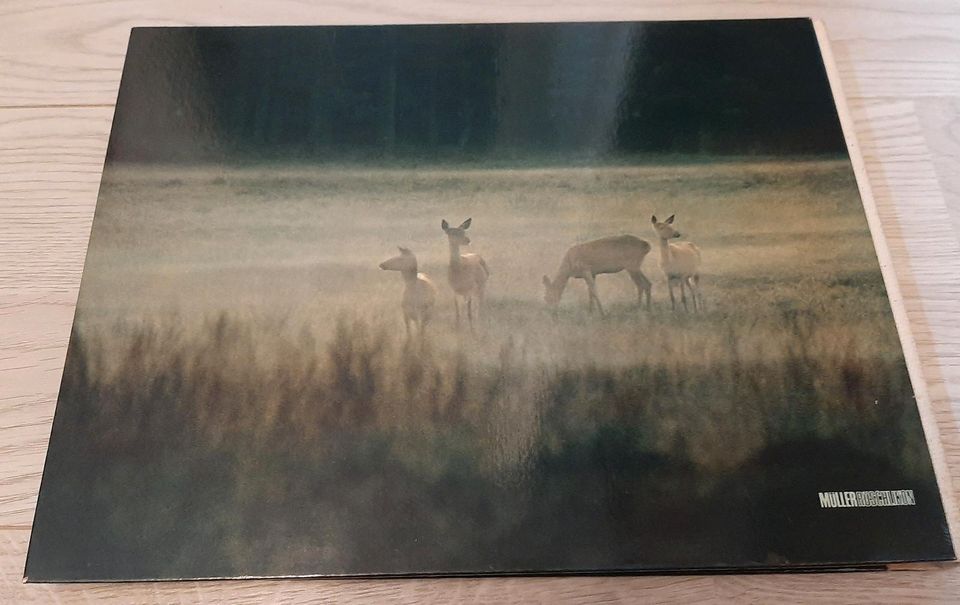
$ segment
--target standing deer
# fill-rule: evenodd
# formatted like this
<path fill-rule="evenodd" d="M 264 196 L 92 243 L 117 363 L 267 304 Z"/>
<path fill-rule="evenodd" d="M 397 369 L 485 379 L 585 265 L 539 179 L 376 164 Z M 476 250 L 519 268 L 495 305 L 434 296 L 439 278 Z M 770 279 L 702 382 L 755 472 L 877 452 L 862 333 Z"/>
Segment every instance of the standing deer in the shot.
<path fill-rule="evenodd" d="M 543 283 L 545 287 L 545 302 L 550 306 L 558 305 L 567 282 L 571 278 L 583 279 L 587 284 L 589 295 L 589 307 L 591 314 L 595 303 L 602 317 L 605 312 L 596 291 L 595 277 L 600 274 L 609 274 L 627 271 L 637 288 L 638 294 L 638 304 L 642 306 L 646 294 L 646 308 L 650 309 L 651 299 L 651 281 L 642 273 L 642 263 L 652 247 L 648 242 L 632 235 L 620 235 L 597 239 L 572 246 L 567 250 L 553 279 L 543 275 Z"/>
<path fill-rule="evenodd" d="M 418 261 L 413 252 L 406 248 L 398 247 L 400 254 L 379 264 L 380 269 L 390 271 L 399 271 L 405 285 L 401 305 L 408 338 L 411 332 L 411 323 L 416 325 L 418 333 L 421 337 L 425 334 L 426 325 L 431 319 L 437 296 L 437 289 L 434 284 L 426 274 L 418 272 Z"/>
<path fill-rule="evenodd" d="M 460 247 L 471 243 L 465 231 L 470 227 L 472 219 L 468 218 L 458 227 L 451 227 L 446 220 L 442 220 L 441 226 L 448 239 L 450 256 L 448 272 L 448 278 L 450 285 L 454 292 L 454 299 L 457 325 L 460 325 L 460 310 L 458 296 L 464 298 L 466 302 L 467 313 L 471 328 L 473 327 L 473 300 L 477 301 L 477 315 L 479 319 L 480 307 L 483 304 L 485 285 L 490 273 L 487 264 L 479 254 L 472 253 L 460 254 Z"/>
<path fill-rule="evenodd" d="M 651 218 L 652 226 L 660 241 L 660 257 L 659 264 L 667 279 L 672 309 L 676 309 L 673 287 L 675 283 L 679 283 L 681 291 L 681 301 L 687 310 L 685 289 L 689 287 L 693 304 L 694 311 L 703 311 L 703 300 L 699 285 L 699 269 L 701 262 L 701 253 L 698 247 L 690 242 L 669 243 L 669 239 L 678 238 L 682 235 L 672 225 L 674 221 L 675 215 L 671 215 L 663 222 L 659 222 L 654 214 Z"/>

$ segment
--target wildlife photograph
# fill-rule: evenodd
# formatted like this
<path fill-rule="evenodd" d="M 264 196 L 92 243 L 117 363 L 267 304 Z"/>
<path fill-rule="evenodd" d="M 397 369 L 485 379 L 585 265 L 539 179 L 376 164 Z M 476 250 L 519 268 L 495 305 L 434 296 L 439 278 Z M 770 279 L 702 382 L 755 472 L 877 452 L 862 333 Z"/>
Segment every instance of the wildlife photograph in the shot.
<path fill-rule="evenodd" d="M 724 21 L 133 29 L 130 36 L 24 573 L 33 582 L 296 576 L 436 576 L 835 569 L 954 558 L 951 541 L 900 337 L 813 24 L 807 19 Z"/>

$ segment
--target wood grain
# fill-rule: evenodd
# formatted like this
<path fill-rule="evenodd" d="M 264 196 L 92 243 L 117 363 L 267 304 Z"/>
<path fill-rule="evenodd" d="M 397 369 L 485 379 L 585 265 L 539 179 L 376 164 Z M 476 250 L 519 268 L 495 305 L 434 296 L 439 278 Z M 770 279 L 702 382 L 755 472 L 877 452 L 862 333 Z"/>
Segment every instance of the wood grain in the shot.
<path fill-rule="evenodd" d="M 304 580 L 71 585 L 23 585 L 20 580 L 39 479 L 67 342 L 129 27 L 144 25 L 342 23 L 751 17 L 813 15 L 826 21 L 855 122 L 886 238 L 901 287 L 943 449 L 940 456 L 952 479 L 948 504 L 953 508 L 960 484 L 960 251 L 955 230 L 960 224 L 960 130 L 960 6 L 955 1 L 859 0 L 792 2 L 666 2 L 553 2 L 534 0 L 518 5 L 501 0 L 485 3 L 415 1 L 404 3 L 339 2 L 333 6 L 300 1 L 218 3 L 199 0 L 189 2 L 12 0 L 0 4 L 0 313 L 0 602 L 359 602 L 465 601 L 494 602 L 657 601 L 661 602 L 852 601 L 895 603 L 924 599 L 949 602 L 960 592 L 960 567 L 952 564 L 888 573 L 658 577 L 527 578 L 363 581 Z"/>
<path fill-rule="evenodd" d="M 931 97 L 917 100 L 917 113 L 932 155 L 933 162 L 945 197 L 953 202 L 948 205 L 954 229 L 960 233 L 960 97 Z"/>

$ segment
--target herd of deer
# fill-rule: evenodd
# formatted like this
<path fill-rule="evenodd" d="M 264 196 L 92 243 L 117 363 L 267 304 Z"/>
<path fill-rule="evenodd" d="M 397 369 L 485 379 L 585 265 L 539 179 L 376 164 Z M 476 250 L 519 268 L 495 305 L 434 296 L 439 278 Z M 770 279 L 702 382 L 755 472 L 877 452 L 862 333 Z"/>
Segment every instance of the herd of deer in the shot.
<path fill-rule="evenodd" d="M 633 235 L 619 235 L 600 238 L 571 246 L 565 254 L 553 278 L 544 275 L 545 301 L 551 307 L 558 305 L 567 282 L 572 278 L 583 279 L 588 287 L 590 313 L 595 306 L 603 317 L 604 311 L 596 290 L 595 280 L 597 275 L 627 271 L 637 288 L 639 305 L 650 308 L 652 284 L 642 271 L 642 263 L 652 247 L 648 242 Z M 448 281 L 453 291 L 457 325 L 461 324 L 460 299 L 464 299 L 468 319 L 472 328 L 475 309 L 478 317 L 484 300 L 485 288 L 490 272 L 485 260 L 477 253 L 461 253 L 461 247 L 471 244 L 466 232 L 473 221 L 469 218 L 457 227 L 451 227 L 445 219 L 440 226 L 448 238 L 449 252 Z M 673 226 L 675 216 L 671 215 L 662 223 L 653 215 L 650 222 L 659 241 L 659 265 L 666 278 L 672 309 L 676 309 L 674 287 L 679 284 L 681 302 L 687 310 L 687 289 L 690 293 L 694 312 L 703 309 L 703 300 L 699 285 L 700 249 L 691 242 L 669 242 L 682 236 Z M 414 252 L 400 246 L 400 254 L 381 263 L 380 269 L 400 272 L 405 285 L 401 306 L 408 335 L 413 324 L 421 335 L 432 317 L 438 295 L 438 289 L 427 275 L 418 271 L 418 262 Z"/>

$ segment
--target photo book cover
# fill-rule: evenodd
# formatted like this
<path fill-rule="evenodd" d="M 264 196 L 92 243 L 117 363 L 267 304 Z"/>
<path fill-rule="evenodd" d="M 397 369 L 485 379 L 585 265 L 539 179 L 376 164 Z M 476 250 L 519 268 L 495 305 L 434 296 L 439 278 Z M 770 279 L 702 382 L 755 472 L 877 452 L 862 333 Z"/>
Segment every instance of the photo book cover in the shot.
<path fill-rule="evenodd" d="M 394 576 L 826 569 L 955 558 L 947 522 L 891 302 L 867 219 L 873 200 L 862 199 L 814 25 L 807 19 L 727 21 L 282 27 L 136 28 L 131 33 L 35 517 L 25 576 L 33 582 L 284 576 Z"/>

